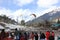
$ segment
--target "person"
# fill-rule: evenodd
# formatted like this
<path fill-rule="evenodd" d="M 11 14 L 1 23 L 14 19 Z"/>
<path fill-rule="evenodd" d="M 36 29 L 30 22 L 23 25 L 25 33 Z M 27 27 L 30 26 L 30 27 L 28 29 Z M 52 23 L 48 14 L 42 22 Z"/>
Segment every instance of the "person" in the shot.
<path fill-rule="evenodd" d="M 14 39 L 14 33 L 12 31 L 11 36 L 11 38 Z"/>
<path fill-rule="evenodd" d="M 0 40 L 1 40 L 1 32 L 0 34 Z"/>
<path fill-rule="evenodd" d="M 6 36 L 5 29 L 2 29 L 0 36 L 1 37 L 0 40 L 4 40 Z"/>
<path fill-rule="evenodd" d="M 14 40 L 11 38 L 9 38 L 9 33 L 7 33 L 5 38 L 3 39 L 6 40 Z"/>
<path fill-rule="evenodd" d="M 28 39 L 27 37 L 28 37 L 26 32 L 24 33 L 25 39 L 25 40 L 29 40 Z"/>
<path fill-rule="evenodd" d="M 54 36 L 52 36 L 52 33 L 49 37 L 49 40 L 54 40 Z"/>
<path fill-rule="evenodd" d="M 27 33 L 27 39 L 29 39 L 29 35 L 30 35 L 28 31 Z"/>
<path fill-rule="evenodd" d="M 39 34 L 35 33 L 35 40 L 38 40 L 38 35 Z"/>
<path fill-rule="evenodd" d="M 32 40 L 34 40 L 34 33 L 32 31 L 30 37 Z"/>
<path fill-rule="evenodd" d="M 53 38 L 55 35 L 53 31 L 52 34 Z"/>
<path fill-rule="evenodd" d="M 25 40 L 24 34 L 22 32 L 21 35 L 20 40 Z"/>
<path fill-rule="evenodd" d="M 39 36 L 40 38 L 40 36 L 42 32 L 43 31 L 40 31 Z"/>
<path fill-rule="evenodd" d="M 40 40 L 45 40 L 45 34 L 43 33 L 41 33 L 40 38 Z"/>
<path fill-rule="evenodd" d="M 14 34 L 16 39 L 14 40 L 20 40 L 20 36 L 19 38 L 20 34 L 19 31 L 17 29 L 16 27 L 15 32 Z"/>
<path fill-rule="evenodd" d="M 50 32 L 48 30 L 46 33 L 46 40 L 48 40 L 50 35 Z"/>

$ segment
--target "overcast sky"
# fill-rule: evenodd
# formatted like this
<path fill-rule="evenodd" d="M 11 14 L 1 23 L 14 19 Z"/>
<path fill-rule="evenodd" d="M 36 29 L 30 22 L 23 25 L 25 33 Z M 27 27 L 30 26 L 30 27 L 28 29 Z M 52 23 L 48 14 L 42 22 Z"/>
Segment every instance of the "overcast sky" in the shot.
<path fill-rule="evenodd" d="M 16 20 L 18 16 L 19 21 L 23 19 L 22 18 L 26 21 L 34 19 L 34 17 L 30 15 L 32 14 L 36 14 L 37 18 L 38 17 L 46 13 L 47 12 L 48 12 L 56 8 L 60 7 L 60 0 L 0 0 L 0 15 L 4 15 L 4 14 L 11 18 Z"/>

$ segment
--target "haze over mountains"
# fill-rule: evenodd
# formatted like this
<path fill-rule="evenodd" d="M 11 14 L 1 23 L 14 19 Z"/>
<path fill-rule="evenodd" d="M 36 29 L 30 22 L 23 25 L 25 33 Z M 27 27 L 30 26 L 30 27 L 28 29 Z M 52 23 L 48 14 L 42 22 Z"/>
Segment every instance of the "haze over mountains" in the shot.
<path fill-rule="evenodd" d="M 55 9 L 39 17 L 31 21 L 28 21 L 27 24 L 37 23 L 41 22 L 40 23 L 45 21 L 46 20 L 50 21 L 56 19 L 60 18 L 60 8 L 56 8 L 58 9 Z"/>

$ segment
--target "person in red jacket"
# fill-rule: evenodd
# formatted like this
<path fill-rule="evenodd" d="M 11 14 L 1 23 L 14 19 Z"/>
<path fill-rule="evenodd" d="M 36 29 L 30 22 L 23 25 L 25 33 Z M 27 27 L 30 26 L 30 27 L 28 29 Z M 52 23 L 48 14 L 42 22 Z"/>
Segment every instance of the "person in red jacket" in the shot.
<path fill-rule="evenodd" d="M 14 39 L 10 38 L 7 37 L 3 40 L 12 40 Z"/>
<path fill-rule="evenodd" d="M 14 40 L 11 38 L 9 38 L 9 33 L 7 31 L 6 36 L 4 39 L 5 40 Z"/>
<path fill-rule="evenodd" d="M 46 40 L 49 40 L 50 32 L 48 30 L 46 33 Z"/>
<path fill-rule="evenodd" d="M 25 40 L 24 34 L 22 32 L 21 35 L 20 40 Z"/>
<path fill-rule="evenodd" d="M 53 31 L 52 34 L 53 38 L 55 35 Z"/>
<path fill-rule="evenodd" d="M 23 36 L 19 39 L 21 40 L 25 40 L 24 36 Z"/>
<path fill-rule="evenodd" d="M 5 28 L 4 30 L 3 28 L 0 34 L 0 40 L 4 40 L 4 39 L 6 36 Z"/>

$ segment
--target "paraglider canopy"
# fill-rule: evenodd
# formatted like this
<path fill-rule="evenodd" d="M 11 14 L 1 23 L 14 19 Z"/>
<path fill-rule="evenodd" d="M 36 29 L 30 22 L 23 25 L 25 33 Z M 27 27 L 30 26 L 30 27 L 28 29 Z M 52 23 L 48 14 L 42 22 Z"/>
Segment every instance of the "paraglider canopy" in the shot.
<path fill-rule="evenodd" d="M 34 14 L 30 14 L 33 15 L 36 19 L 36 15 Z"/>

